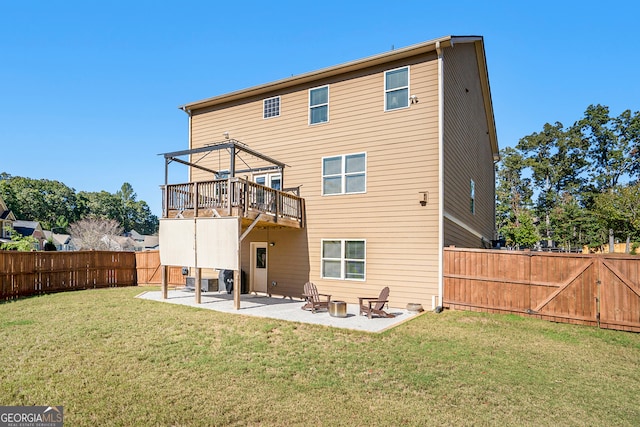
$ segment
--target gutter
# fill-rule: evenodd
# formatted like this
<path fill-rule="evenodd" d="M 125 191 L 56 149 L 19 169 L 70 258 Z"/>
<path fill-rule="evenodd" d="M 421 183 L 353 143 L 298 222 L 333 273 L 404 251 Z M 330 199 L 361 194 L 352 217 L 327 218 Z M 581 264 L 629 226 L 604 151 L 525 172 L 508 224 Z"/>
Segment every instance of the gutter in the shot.
<path fill-rule="evenodd" d="M 350 72 L 434 51 L 439 47 L 443 48 L 452 46 L 454 42 L 461 42 L 466 43 L 481 40 L 480 36 L 450 36 L 444 37 L 379 54 L 362 59 L 302 74 L 265 84 L 181 105 L 179 109 L 195 110 L 254 96 L 258 96 L 291 87 Z"/>

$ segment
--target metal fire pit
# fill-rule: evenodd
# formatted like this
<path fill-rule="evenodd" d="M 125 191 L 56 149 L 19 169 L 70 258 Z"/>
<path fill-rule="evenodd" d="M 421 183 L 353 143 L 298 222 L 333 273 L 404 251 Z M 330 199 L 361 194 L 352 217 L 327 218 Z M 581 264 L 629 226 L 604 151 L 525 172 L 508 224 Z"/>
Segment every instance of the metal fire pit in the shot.
<path fill-rule="evenodd" d="M 342 318 L 347 317 L 347 303 L 344 301 L 330 301 L 328 307 L 329 312 L 330 316 L 335 317 L 340 317 Z"/>
<path fill-rule="evenodd" d="M 424 310 L 421 304 L 417 303 L 408 303 L 406 307 L 409 312 L 414 313 L 419 313 L 423 311 L 425 311 Z"/>

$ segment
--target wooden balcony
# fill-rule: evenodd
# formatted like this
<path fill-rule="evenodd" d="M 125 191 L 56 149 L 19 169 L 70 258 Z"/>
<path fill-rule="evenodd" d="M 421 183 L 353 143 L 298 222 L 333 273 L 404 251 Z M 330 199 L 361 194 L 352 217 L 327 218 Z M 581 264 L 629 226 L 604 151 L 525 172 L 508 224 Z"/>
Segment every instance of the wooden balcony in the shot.
<path fill-rule="evenodd" d="M 165 185 L 163 191 L 163 218 L 219 217 L 233 216 L 242 218 L 244 224 L 250 224 L 261 215 L 256 225 L 266 227 L 282 227 L 303 228 L 305 223 L 304 206 L 304 199 L 289 192 L 276 190 L 241 178 L 234 178 Z"/>

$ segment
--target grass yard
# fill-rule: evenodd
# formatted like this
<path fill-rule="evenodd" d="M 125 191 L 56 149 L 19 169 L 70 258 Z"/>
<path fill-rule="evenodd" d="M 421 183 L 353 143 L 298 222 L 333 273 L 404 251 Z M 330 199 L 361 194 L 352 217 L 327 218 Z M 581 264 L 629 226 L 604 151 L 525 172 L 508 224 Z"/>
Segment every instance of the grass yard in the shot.
<path fill-rule="evenodd" d="M 382 334 L 371 334 L 282 321 L 241 316 L 135 299 L 141 288 L 116 288 L 55 294 L 0 304 L 0 405 L 64 405 L 66 426 L 243 426 L 340 425 L 421 426 L 425 425 L 640 426 L 640 334 L 601 330 L 589 327 L 551 323 L 514 316 L 460 312 L 428 313 Z"/>

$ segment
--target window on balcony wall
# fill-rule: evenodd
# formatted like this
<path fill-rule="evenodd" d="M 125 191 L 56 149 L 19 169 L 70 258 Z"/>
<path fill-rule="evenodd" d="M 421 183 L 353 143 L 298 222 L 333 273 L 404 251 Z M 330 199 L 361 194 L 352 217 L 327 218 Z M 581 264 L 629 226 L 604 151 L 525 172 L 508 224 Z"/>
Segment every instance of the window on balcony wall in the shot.
<path fill-rule="evenodd" d="M 323 175 L 323 195 L 362 193 L 366 192 L 366 153 L 358 153 L 354 154 L 343 155 L 323 158 L 323 163 L 322 167 Z"/>
<path fill-rule="evenodd" d="M 409 107 L 409 67 L 404 67 L 385 72 L 385 111 L 387 111 Z"/>
<path fill-rule="evenodd" d="M 327 239 L 322 241 L 322 278 L 349 280 L 365 280 L 365 260 L 366 244 L 365 240 Z"/>
<path fill-rule="evenodd" d="M 329 112 L 329 86 L 318 87 L 320 88 L 309 89 L 309 124 L 315 124 L 328 122 Z"/>

